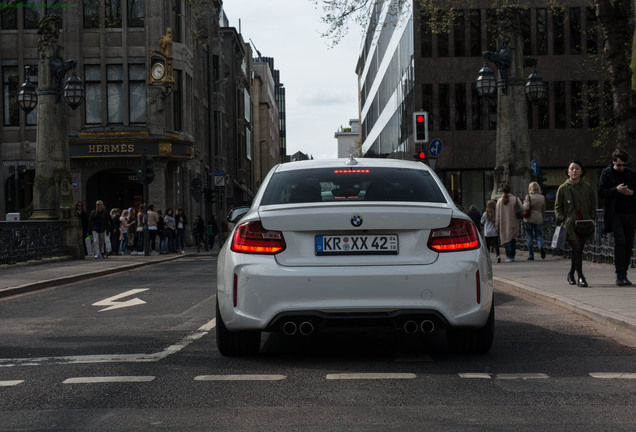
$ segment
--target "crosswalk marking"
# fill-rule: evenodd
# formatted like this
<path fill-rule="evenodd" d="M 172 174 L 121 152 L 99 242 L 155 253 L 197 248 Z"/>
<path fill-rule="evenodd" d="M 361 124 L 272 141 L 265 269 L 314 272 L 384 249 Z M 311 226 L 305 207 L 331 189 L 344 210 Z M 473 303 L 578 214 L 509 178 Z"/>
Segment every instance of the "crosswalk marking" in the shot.
<path fill-rule="evenodd" d="M 111 383 L 140 383 L 151 382 L 155 380 L 155 376 L 87 376 L 64 379 L 63 384 L 88 384 Z M 193 378 L 194 381 L 278 381 L 287 379 L 287 375 L 275 374 L 220 374 L 216 375 L 200 375 Z M 337 373 L 325 375 L 325 380 L 379 380 L 402 379 L 414 379 L 418 376 L 413 373 Z M 546 379 L 555 378 L 543 373 L 507 373 L 499 374 L 476 372 L 457 373 L 459 378 L 464 379 L 524 380 Z M 587 375 L 594 379 L 624 379 L 631 380 L 636 379 L 636 373 L 628 372 L 592 372 Z M 25 380 L 16 379 L 12 380 L 0 380 L 0 387 L 12 387 L 23 384 Z"/>
<path fill-rule="evenodd" d="M 143 382 L 151 382 L 156 378 L 153 376 L 102 376 L 100 377 L 80 377 L 70 378 L 63 381 L 63 384 L 80 384 L 103 383 L 120 383 Z"/>
<path fill-rule="evenodd" d="M 326 377 L 327 380 L 358 380 L 385 379 L 414 379 L 417 375 L 410 373 L 343 373 L 341 374 L 328 374 Z"/>
<path fill-rule="evenodd" d="M 287 378 L 285 375 L 248 374 L 238 375 L 204 375 L 198 376 L 193 379 L 196 381 L 270 381 L 283 380 Z"/>
<path fill-rule="evenodd" d="M 602 372 L 598 372 L 596 373 L 590 373 L 589 375 L 594 378 L 605 379 L 636 379 L 636 373 L 620 373 Z"/>
<path fill-rule="evenodd" d="M 6 387 L 15 386 L 20 384 L 24 382 L 24 380 L 9 380 L 5 381 L 0 381 L 0 387 Z"/>

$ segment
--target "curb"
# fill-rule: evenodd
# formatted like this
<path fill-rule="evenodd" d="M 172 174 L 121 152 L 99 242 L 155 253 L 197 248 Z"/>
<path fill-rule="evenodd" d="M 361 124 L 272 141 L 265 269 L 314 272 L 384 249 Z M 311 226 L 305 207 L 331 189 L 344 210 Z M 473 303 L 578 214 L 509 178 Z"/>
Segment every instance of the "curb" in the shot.
<path fill-rule="evenodd" d="M 594 306 L 551 293 L 520 283 L 494 276 L 493 279 L 497 288 L 511 291 L 527 295 L 534 298 L 550 303 L 585 317 L 597 323 L 617 329 L 630 335 L 636 337 L 636 320 L 631 319 L 599 308 Z"/>

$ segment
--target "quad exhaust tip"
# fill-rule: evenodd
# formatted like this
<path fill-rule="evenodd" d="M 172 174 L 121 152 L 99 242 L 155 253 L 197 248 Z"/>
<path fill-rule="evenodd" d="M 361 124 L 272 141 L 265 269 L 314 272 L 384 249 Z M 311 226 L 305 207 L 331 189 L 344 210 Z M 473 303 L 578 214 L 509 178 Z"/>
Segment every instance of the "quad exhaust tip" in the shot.
<path fill-rule="evenodd" d="M 414 320 L 408 320 L 403 324 L 403 329 L 406 334 L 414 334 L 420 331 L 424 333 L 429 333 L 435 330 L 435 325 L 433 321 L 429 320 L 424 320 L 419 323 Z"/>
<path fill-rule="evenodd" d="M 304 336 L 308 336 L 315 332 L 315 327 L 313 323 L 309 321 L 302 321 L 299 325 L 292 321 L 288 321 L 283 324 L 282 329 L 283 333 L 288 336 L 292 336 L 298 333 Z"/>

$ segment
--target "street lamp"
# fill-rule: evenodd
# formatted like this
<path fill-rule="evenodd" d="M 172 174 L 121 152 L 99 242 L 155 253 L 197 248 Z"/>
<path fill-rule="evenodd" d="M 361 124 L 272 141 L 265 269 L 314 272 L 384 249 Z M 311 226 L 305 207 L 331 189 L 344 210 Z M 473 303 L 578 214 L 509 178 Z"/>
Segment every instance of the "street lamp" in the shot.
<path fill-rule="evenodd" d="M 537 59 L 528 57 L 523 58 L 523 67 L 531 67 L 534 69 L 525 82 L 521 79 L 513 78 L 508 78 L 508 70 L 511 68 L 512 56 L 508 41 L 505 41 L 498 52 L 487 51 L 483 52 L 484 63 L 475 80 L 476 90 L 480 96 L 489 96 L 494 95 L 497 87 L 501 88 L 503 93 L 507 95 L 507 90 L 508 86 L 521 85 L 525 85 L 525 93 L 527 98 L 532 102 L 540 102 L 545 96 L 545 84 L 541 78 L 536 72 Z M 497 81 L 492 70 L 488 64 L 489 61 L 495 64 L 500 74 L 501 79 Z"/>
<path fill-rule="evenodd" d="M 475 79 L 475 89 L 480 96 L 489 97 L 497 94 L 496 164 L 494 170 L 494 182 L 491 198 L 496 199 L 502 194 L 501 186 L 507 182 L 515 193 L 520 193 L 526 189 L 530 177 L 529 158 L 530 139 L 528 130 L 527 101 L 538 102 L 545 98 L 546 93 L 545 84 L 536 71 L 537 58 L 522 57 L 523 41 L 521 34 L 521 7 L 507 6 L 497 10 L 497 22 L 499 37 L 499 51 L 495 52 L 487 51 L 483 53 L 484 62 Z M 523 79 L 525 67 L 533 67 L 532 72 L 527 79 Z M 495 65 L 499 73 L 499 80 L 496 79 L 489 62 Z M 501 91 L 497 92 L 498 87 Z"/>
<path fill-rule="evenodd" d="M 72 74 L 67 80 L 64 89 L 61 88 L 61 83 L 64 76 L 69 70 L 74 69 L 76 64 L 75 60 L 71 60 L 65 61 L 56 56 L 50 58 L 49 70 L 51 74 L 55 79 L 55 87 L 51 88 L 37 89 L 30 80 L 33 75 L 38 73 L 38 66 L 25 66 L 25 81 L 21 86 L 18 93 L 18 103 L 21 109 L 27 114 L 31 112 L 36 106 L 38 102 L 38 94 L 47 95 L 55 95 L 58 103 L 62 96 L 67 104 L 74 110 L 82 104 L 85 98 L 85 89 L 81 80 L 74 70 Z"/>

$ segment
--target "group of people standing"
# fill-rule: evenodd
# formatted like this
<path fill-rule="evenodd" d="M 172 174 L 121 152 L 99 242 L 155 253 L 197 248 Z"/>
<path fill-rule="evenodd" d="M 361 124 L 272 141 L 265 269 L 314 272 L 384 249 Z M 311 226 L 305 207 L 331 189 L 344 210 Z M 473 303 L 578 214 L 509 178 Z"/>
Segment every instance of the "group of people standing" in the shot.
<path fill-rule="evenodd" d="M 572 250 L 570 268 L 566 278 L 569 284 L 585 288 L 588 284 L 582 270 L 584 244 L 594 237 L 594 221 L 596 217 L 597 195 L 604 199 L 604 220 L 603 233 L 612 233 L 614 237 L 614 258 L 617 286 L 633 285 L 626 276 L 632 255 L 636 225 L 636 173 L 628 166 L 629 156 L 623 149 L 616 149 L 612 155 L 612 163 L 603 170 L 599 178 L 597 191 L 587 182 L 582 180 L 587 171 L 579 160 L 573 160 L 569 163 L 566 171 L 567 179 L 557 190 L 554 208 L 557 225 L 565 232 L 566 239 Z M 545 198 L 541 193 L 538 183 L 533 182 L 528 185 L 528 193 L 523 201 L 512 194 L 509 185 L 502 185 L 503 196 L 496 201 L 492 200 L 488 201 L 485 211 L 479 220 L 479 226 L 483 226 L 487 250 L 495 249 L 497 262 L 501 262 L 499 251 L 500 243 L 504 245 L 507 263 L 515 260 L 516 238 L 519 232 L 519 215 L 521 211 L 525 229 L 528 252 L 528 260 L 534 260 L 534 243 L 535 239 L 542 259 L 546 257 L 543 235 L 543 221 L 546 208 Z M 587 224 L 588 230 L 582 227 Z"/>
<path fill-rule="evenodd" d="M 95 259 L 101 258 L 110 254 L 121 255 L 129 253 L 133 255 L 145 255 L 145 240 L 144 229 L 147 225 L 149 249 L 152 255 L 175 253 L 185 253 L 185 240 L 187 220 L 183 208 L 178 208 L 175 214 L 172 208 L 168 208 L 164 215 L 161 209 L 155 210 L 152 204 L 148 205 L 147 212 L 139 211 L 132 207 L 123 211 L 114 207 L 110 212 L 106 210 L 102 201 L 98 200 L 94 209 L 89 213 L 84 210 L 82 201 L 77 202 L 75 206 L 76 216 L 81 221 L 83 238 L 85 239 L 85 251 L 87 255 L 93 255 Z M 207 250 L 207 238 L 203 237 L 203 222 L 200 216 L 196 216 L 193 229 L 196 245 L 205 242 Z M 216 226 L 216 222 L 212 220 L 209 231 L 213 231 Z M 215 233 L 208 233 L 214 238 Z"/>

